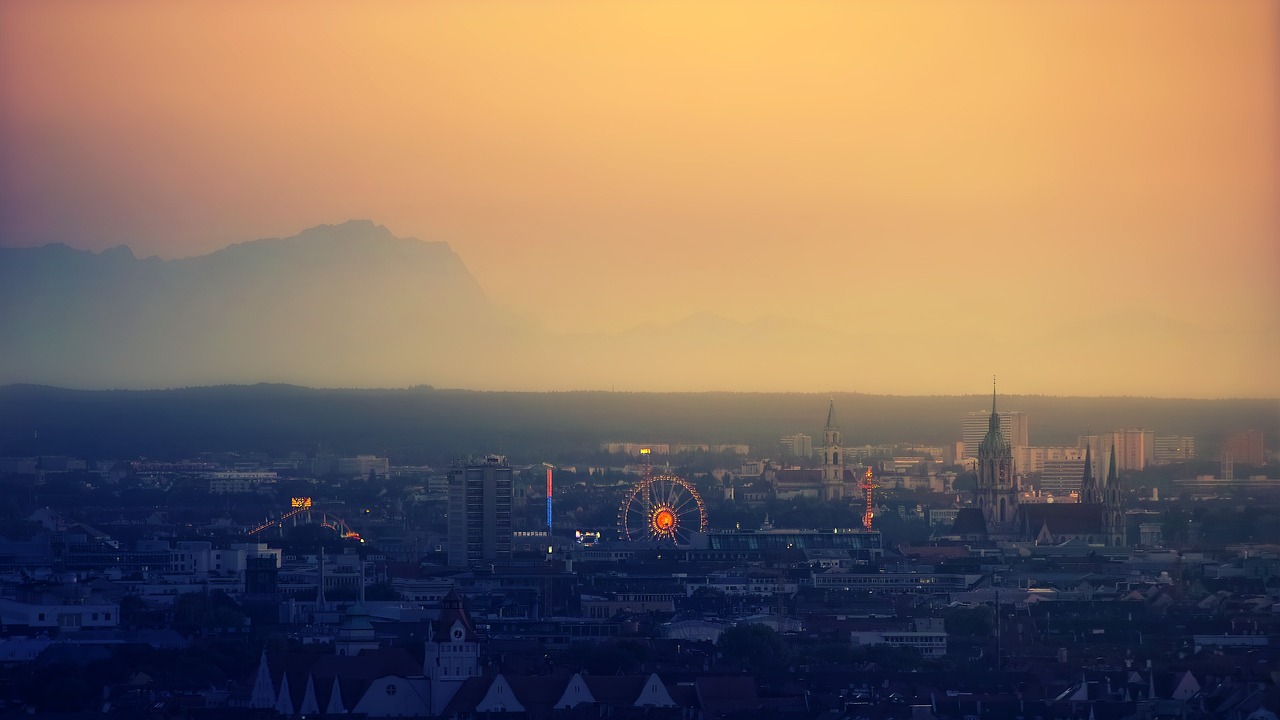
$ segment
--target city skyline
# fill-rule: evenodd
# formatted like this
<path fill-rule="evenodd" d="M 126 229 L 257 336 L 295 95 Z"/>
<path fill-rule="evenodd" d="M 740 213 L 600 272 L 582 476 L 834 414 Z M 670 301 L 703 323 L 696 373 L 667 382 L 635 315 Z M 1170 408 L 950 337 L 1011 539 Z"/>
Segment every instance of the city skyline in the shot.
<path fill-rule="evenodd" d="M 841 390 L 903 394 L 970 393 L 994 370 L 1011 393 L 1280 398 L 1280 213 L 1279 10 L 1266 2 L 1167 4 L 1137 1 L 1099 5 L 1068 3 L 857 6 L 740 4 L 715 8 L 659 3 L 434 4 L 415 8 L 394 4 L 236 7 L 203 3 L 160 8 L 144 3 L 5 4 L 0 13 L 0 248 L 58 243 L 96 252 L 127 243 L 139 257 L 192 258 L 238 243 L 366 217 L 399 236 L 448 242 L 491 301 L 559 338 L 611 336 L 712 315 L 759 339 L 760 352 L 726 352 L 725 368 L 644 380 L 645 363 L 623 364 L 603 379 L 561 360 L 529 378 L 446 382 L 476 389 Z M 336 386 L 402 386 L 410 382 L 368 366 L 366 383 L 269 377 L 234 378 Z M 791 347 L 781 369 L 770 361 L 770 344 Z"/>

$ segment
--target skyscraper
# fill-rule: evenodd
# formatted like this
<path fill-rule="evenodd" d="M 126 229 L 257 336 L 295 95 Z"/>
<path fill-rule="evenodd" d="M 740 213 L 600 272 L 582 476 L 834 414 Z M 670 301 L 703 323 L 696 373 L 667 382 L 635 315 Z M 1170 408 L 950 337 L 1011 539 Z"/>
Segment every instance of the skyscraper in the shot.
<path fill-rule="evenodd" d="M 482 563 L 511 560 L 511 510 L 513 486 L 511 469 L 503 456 L 489 455 L 482 461 L 470 461 L 451 470 L 449 476 L 448 533 L 448 561 L 450 566 L 467 567 Z"/>

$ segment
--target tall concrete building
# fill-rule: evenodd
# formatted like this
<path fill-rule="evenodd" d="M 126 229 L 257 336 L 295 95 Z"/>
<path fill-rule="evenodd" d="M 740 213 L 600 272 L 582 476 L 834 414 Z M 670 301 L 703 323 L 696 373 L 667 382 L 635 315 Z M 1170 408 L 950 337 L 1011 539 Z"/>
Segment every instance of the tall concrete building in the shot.
<path fill-rule="evenodd" d="M 1122 429 L 1115 433 L 1117 437 L 1113 453 L 1116 463 L 1116 469 L 1123 471 L 1139 471 L 1144 469 L 1154 460 L 1154 431 L 1139 429 Z"/>
<path fill-rule="evenodd" d="M 964 457 L 971 458 L 977 457 L 978 450 L 989 429 L 991 413 L 984 411 L 975 411 L 966 413 L 962 421 L 962 440 L 964 444 Z M 998 415 L 1000 433 L 1011 448 L 1015 448 L 1029 445 L 1027 419 L 1023 411 L 1000 411 Z"/>
<path fill-rule="evenodd" d="M 1093 460 L 1092 469 L 1096 477 L 1105 477 L 1110 470 L 1108 457 L 1114 457 L 1117 470 L 1123 472 L 1141 471 L 1154 461 L 1154 431 L 1139 429 L 1122 429 L 1103 434 L 1079 436 L 1077 444 L 1079 448 L 1090 450 Z M 1113 447 L 1115 452 L 1111 453 Z"/>
<path fill-rule="evenodd" d="M 450 566 L 467 567 L 492 562 L 510 560 L 512 535 L 511 510 L 513 491 L 512 470 L 503 456 L 489 455 L 482 461 L 472 461 L 452 469 L 449 475 L 448 532 L 448 561 Z"/>
<path fill-rule="evenodd" d="M 1196 454 L 1194 437 L 1186 436 L 1155 436 L 1153 440 L 1153 463 L 1159 465 L 1186 462 L 1194 459 Z"/>
<path fill-rule="evenodd" d="M 1083 458 L 1076 459 L 1064 459 L 1046 460 L 1041 471 L 1040 488 L 1043 492 L 1051 493 L 1058 497 L 1062 497 L 1081 490 L 1083 477 L 1087 466 L 1087 461 Z"/>
<path fill-rule="evenodd" d="M 1262 432 L 1258 430 L 1250 430 L 1238 433 L 1229 437 L 1224 444 L 1224 450 L 1230 454 L 1233 463 L 1252 465 L 1257 466 L 1265 464 L 1266 458 Z"/>
<path fill-rule="evenodd" d="M 812 436 L 802 433 L 794 435 L 785 436 L 780 439 L 779 443 L 785 453 L 792 457 L 808 459 L 812 458 L 813 450 Z"/>
<path fill-rule="evenodd" d="M 1085 450 L 1073 447 L 1046 447 L 1024 446 L 1013 448 L 1015 472 L 1024 475 L 1044 472 L 1047 463 L 1061 461 L 1083 461 Z M 1078 472 L 1076 480 L 1080 479 Z"/>

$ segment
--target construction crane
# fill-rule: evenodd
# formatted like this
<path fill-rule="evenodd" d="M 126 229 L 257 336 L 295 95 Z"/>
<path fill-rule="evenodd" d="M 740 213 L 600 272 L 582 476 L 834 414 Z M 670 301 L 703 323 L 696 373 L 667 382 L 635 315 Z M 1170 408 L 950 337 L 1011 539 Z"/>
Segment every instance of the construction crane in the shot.
<path fill-rule="evenodd" d="M 867 467 L 864 474 L 862 482 L 860 486 L 863 489 L 865 497 L 865 512 L 862 519 L 862 523 L 865 529 L 870 530 L 872 526 L 873 515 L 873 489 L 877 486 L 875 480 L 872 467 Z"/>

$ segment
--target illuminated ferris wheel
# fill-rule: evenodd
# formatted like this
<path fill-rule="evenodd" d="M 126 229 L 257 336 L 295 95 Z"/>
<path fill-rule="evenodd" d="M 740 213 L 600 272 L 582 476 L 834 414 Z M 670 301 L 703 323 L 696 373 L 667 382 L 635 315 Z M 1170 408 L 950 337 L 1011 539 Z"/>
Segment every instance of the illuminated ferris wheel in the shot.
<path fill-rule="evenodd" d="M 679 477 L 660 475 L 644 478 L 629 490 L 622 500 L 618 515 L 618 530 L 621 537 L 627 540 L 668 540 L 680 544 L 690 544 L 693 532 L 706 532 L 708 525 L 705 505 L 700 495 L 690 483 Z"/>

